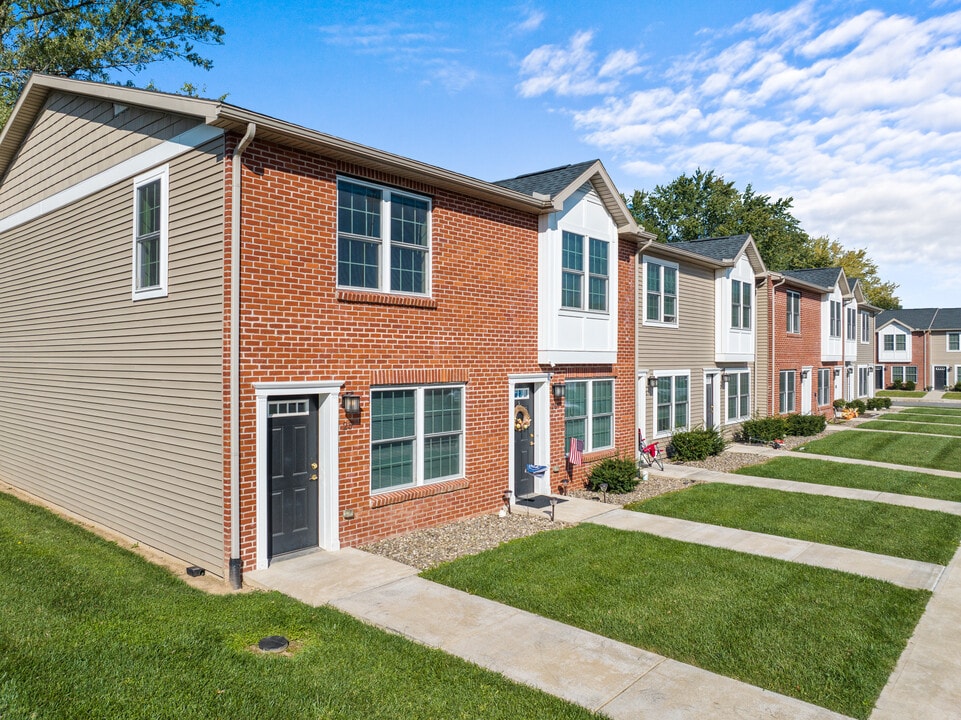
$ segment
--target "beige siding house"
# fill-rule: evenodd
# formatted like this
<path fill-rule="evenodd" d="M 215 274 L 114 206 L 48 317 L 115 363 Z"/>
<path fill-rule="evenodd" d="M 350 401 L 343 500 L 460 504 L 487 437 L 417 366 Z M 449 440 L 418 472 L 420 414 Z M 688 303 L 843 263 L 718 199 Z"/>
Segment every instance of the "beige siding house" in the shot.
<path fill-rule="evenodd" d="M 649 441 L 669 438 L 675 431 L 700 427 L 713 427 L 729 432 L 757 411 L 757 377 L 754 371 L 760 324 L 756 285 L 765 268 L 752 238 L 748 235 L 675 243 L 652 243 L 641 248 L 638 261 L 637 366 L 638 432 Z"/>
<path fill-rule="evenodd" d="M 171 107 L 150 110 L 102 98 L 81 97 L 57 88 L 69 85 L 54 80 L 22 101 L 34 104 L 33 113 L 22 107 L 0 140 L 3 179 L 0 185 L 0 388 L 4 398 L 3 431 L 0 435 L 0 477 L 75 513 L 201 565 L 217 569 L 223 567 L 222 444 L 223 206 L 223 133 L 204 127 L 202 119 L 180 114 L 180 101 L 149 93 L 152 104 Z M 138 298 L 130 260 L 136 177 L 147 172 L 157 173 L 172 210 L 162 233 L 177 238 L 163 270 L 174 292 L 165 298 Z M 29 127 L 15 120 L 36 117 Z"/>

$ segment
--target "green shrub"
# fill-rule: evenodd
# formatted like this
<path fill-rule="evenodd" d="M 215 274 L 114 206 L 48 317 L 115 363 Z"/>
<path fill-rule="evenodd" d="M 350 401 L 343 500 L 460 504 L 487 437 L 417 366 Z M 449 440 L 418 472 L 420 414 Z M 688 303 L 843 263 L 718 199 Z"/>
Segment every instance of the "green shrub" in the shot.
<path fill-rule="evenodd" d="M 895 380 L 889 385 L 888 389 L 895 390 L 899 390 L 903 389 L 904 383 L 900 380 Z"/>
<path fill-rule="evenodd" d="M 616 494 L 626 493 L 635 489 L 639 481 L 637 464 L 632 459 L 624 458 L 618 456 L 605 459 L 593 467 L 588 478 L 588 489 L 595 491 L 601 491 L 600 484 L 607 484 L 607 491 Z"/>
<path fill-rule="evenodd" d="M 909 391 L 914 391 L 916 388 L 916 382 L 908 380 L 910 381 L 904 381 L 903 386 L 904 390 Z"/>
<path fill-rule="evenodd" d="M 891 408 L 891 398 L 883 397 L 876 397 L 867 399 L 866 406 L 867 410 L 876 410 Z"/>
<path fill-rule="evenodd" d="M 847 407 L 851 408 L 856 409 L 859 415 L 863 414 L 866 411 L 867 407 L 865 402 L 859 399 L 855 399 L 847 403 Z"/>
<path fill-rule="evenodd" d="M 957 381 L 959 382 L 956 382 L 952 389 L 952 391 L 957 392 L 961 392 L 961 381 Z"/>
<path fill-rule="evenodd" d="M 845 400 L 841 399 L 836 399 L 832 404 L 833 408 L 840 410 L 845 408 L 847 404 Z"/>
<path fill-rule="evenodd" d="M 787 434 L 794 436 L 810 436 L 817 435 L 825 429 L 826 425 L 826 419 L 823 415 L 803 414 L 795 414 L 787 417 Z"/>
<path fill-rule="evenodd" d="M 782 416 L 777 415 L 769 417 L 756 418 L 742 422 L 740 436 L 743 441 L 749 441 L 756 439 L 765 442 L 770 442 L 776 439 L 783 439 L 787 433 L 787 420 Z"/>
<path fill-rule="evenodd" d="M 668 452 L 672 458 L 681 461 L 689 461 L 702 460 L 711 455 L 718 455 L 725 449 L 725 441 L 717 429 L 696 428 L 690 431 L 675 433 L 672 437 Z"/>

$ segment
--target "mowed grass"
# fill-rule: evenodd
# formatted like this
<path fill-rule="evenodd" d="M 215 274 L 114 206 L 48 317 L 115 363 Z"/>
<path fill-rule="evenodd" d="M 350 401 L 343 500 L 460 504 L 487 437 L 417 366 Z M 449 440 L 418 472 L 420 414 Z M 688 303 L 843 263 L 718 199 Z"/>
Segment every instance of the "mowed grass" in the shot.
<path fill-rule="evenodd" d="M 961 409 L 945 408 L 906 408 L 899 411 L 897 414 L 906 416 L 921 415 L 927 415 L 945 417 L 961 418 Z"/>
<path fill-rule="evenodd" d="M 926 605 L 930 593 L 907 589 L 864 577 L 588 524 L 532 536 L 424 572 L 425 577 L 728 676 L 859 718 L 867 717 Z"/>
<path fill-rule="evenodd" d="M 879 416 L 877 420 L 900 422 L 907 422 L 923 424 L 952 425 L 956 425 L 961 426 L 961 414 L 957 415 L 945 414 L 923 414 L 903 412 L 897 412 L 895 413 L 889 413 Z"/>
<path fill-rule="evenodd" d="M 33 718 L 135 719 L 140 718 L 398 718 L 589 718 L 591 713 L 444 654 L 370 627 L 330 608 L 313 608 L 276 593 L 257 592 L 213 597 L 189 587 L 165 571 L 40 509 L 0 494 L 0 716 L 6 720 Z M 290 638 L 294 651 L 288 656 L 258 654 L 250 649 L 262 638 L 276 633 Z"/>
<path fill-rule="evenodd" d="M 961 425 L 939 424 L 924 422 L 901 421 L 882 419 L 878 419 L 861 423 L 858 427 L 871 430 L 884 430 L 888 431 L 940 435 L 947 435 L 961 437 Z"/>
<path fill-rule="evenodd" d="M 711 482 L 625 506 L 631 510 L 803 540 L 944 565 L 951 560 L 961 541 L 961 517 L 947 514 L 879 503 Z"/>
<path fill-rule="evenodd" d="M 745 467 L 737 470 L 737 474 L 759 477 L 775 478 L 800 482 L 855 488 L 961 502 L 961 479 L 904 470 L 889 469 L 823 460 L 792 457 L 778 457 L 762 464 Z"/>
<path fill-rule="evenodd" d="M 837 432 L 806 444 L 796 450 L 810 453 L 876 461 L 901 465 L 961 472 L 961 438 L 936 437 L 917 434 L 906 434 L 846 431 Z"/>
<path fill-rule="evenodd" d="M 943 394 L 943 399 L 950 400 L 961 400 L 961 392 L 947 392 Z"/>
<path fill-rule="evenodd" d="M 887 390 L 880 390 L 876 392 L 876 396 L 880 397 L 901 398 L 921 398 L 925 396 L 926 392 L 922 390 L 921 391 Z"/>

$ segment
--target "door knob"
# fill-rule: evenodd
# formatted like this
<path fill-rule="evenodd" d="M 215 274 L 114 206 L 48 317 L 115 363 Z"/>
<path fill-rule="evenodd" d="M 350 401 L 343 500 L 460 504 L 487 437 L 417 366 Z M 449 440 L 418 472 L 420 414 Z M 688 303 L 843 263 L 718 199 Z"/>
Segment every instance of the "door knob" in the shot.
<path fill-rule="evenodd" d="M 317 462 L 313 462 L 312 464 L 311 462 L 311 469 L 315 469 L 314 470 L 318 469 L 318 464 Z"/>
<path fill-rule="evenodd" d="M 317 481 L 318 479 L 318 475 L 316 474 L 312 474 L 309 479 L 312 481 Z"/>

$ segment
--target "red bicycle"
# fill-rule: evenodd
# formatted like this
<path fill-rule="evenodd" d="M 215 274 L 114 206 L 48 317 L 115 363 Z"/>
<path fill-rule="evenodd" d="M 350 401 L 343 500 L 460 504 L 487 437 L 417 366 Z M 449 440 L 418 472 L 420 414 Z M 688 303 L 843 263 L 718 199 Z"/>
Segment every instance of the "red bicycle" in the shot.
<path fill-rule="evenodd" d="M 641 459 L 647 467 L 657 466 L 660 470 L 664 471 L 664 466 L 661 459 L 661 453 L 658 447 L 658 443 L 654 442 L 647 444 L 645 439 L 639 431 L 639 440 Z"/>

